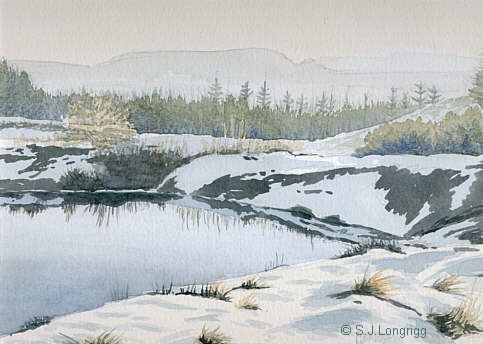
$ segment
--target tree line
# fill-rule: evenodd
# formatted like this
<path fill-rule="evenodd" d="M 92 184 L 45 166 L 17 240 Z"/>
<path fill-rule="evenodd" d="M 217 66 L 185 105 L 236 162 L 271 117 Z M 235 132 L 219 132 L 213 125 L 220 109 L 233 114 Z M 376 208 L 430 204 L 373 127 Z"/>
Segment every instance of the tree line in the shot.
<path fill-rule="evenodd" d="M 224 94 L 219 80 L 215 78 L 207 93 L 198 99 L 188 99 L 179 95 L 162 96 L 158 91 L 143 95 L 126 98 L 113 93 L 95 94 L 83 91 L 65 95 L 50 95 L 40 88 L 36 88 L 25 71 L 18 71 L 8 64 L 5 59 L 0 62 L 0 116 L 20 116 L 37 119 L 67 119 L 79 127 L 99 125 L 99 122 L 119 127 L 120 123 L 128 129 L 134 129 L 140 133 L 199 134 L 221 137 L 275 139 L 319 139 L 367 127 L 388 121 L 410 112 L 429 103 L 433 104 L 442 100 L 441 94 L 435 86 L 427 87 L 421 83 L 417 83 L 412 94 L 405 93 L 399 98 L 397 88 L 391 88 L 389 97 L 385 100 L 373 101 L 365 93 L 363 103 L 356 105 L 346 96 L 342 104 L 338 104 L 333 93 L 323 92 L 310 107 L 308 98 L 302 94 L 295 98 L 288 90 L 279 102 L 274 102 L 268 82 L 264 81 L 256 92 L 250 86 L 248 81 L 242 84 L 238 95 Z M 482 67 L 477 73 L 474 86 L 470 91 L 470 95 L 481 105 L 482 97 Z"/>
<path fill-rule="evenodd" d="M 67 97 L 61 95 L 55 96 L 47 94 L 43 89 L 34 87 L 28 74 L 24 71 L 19 71 L 9 65 L 5 59 L 0 60 L 0 116 L 5 116 L 9 117 L 16 116 L 20 116 L 32 119 L 60 119 L 62 115 L 66 115 L 68 109 L 67 102 Z"/>

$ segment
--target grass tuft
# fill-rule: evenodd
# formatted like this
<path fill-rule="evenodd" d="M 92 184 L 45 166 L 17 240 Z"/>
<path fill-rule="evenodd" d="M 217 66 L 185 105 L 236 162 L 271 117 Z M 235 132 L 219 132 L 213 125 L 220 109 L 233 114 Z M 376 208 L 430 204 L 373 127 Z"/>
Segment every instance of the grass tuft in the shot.
<path fill-rule="evenodd" d="M 350 247 L 345 251 L 335 258 L 345 258 L 360 255 L 366 254 L 369 250 L 374 249 L 382 249 L 386 250 L 390 252 L 404 254 L 401 248 L 396 241 L 392 240 L 374 239 L 370 239 L 372 240 L 362 242 L 354 245 Z"/>
<path fill-rule="evenodd" d="M 103 176 L 99 173 L 94 171 L 84 171 L 78 168 L 74 168 L 73 170 L 70 170 L 60 177 L 59 182 L 62 189 L 67 190 L 82 190 L 92 192 L 99 190 L 105 189 Z"/>
<path fill-rule="evenodd" d="M 147 190 L 153 188 L 158 187 L 166 176 L 178 167 L 187 163 L 189 159 L 183 158 L 181 153 L 177 150 L 160 151 L 153 148 L 141 146 L 126 146 L 124 147 L 117 147 L 97 152 L 88 162 L 94 163 L 104 167 L 103 188 L 119 190 L 128 189 L 140 189 Z"/>
<path fill-rule="evenodd" d="M 157 287 L 156 286 L 155 290 L 147 293 L 149 295 L 169 295 L 174 294 L 173 286 L 173 282 L 171 282 L 169 286 L 170 287 L 167 287 L 163 284 L 161 288 Z"/>
<path fill-rule="evenodd" d="M 35 329 L 41 326 L 49 324 L 53 318 L 54 317 L 48 316 L 36 316 L 31 319 L 25 322 L 21 328 L 17 331 L 17 333 L 24 332 L 26 331 Z"/>
<path fill-rule="evenodd" d="M 177 168 L 189 162 L 190 158 L 183 157 L 180 151 L 176 150 L 160 151 L 149 147 L 137 146 L 126 146 L 124 147 L 114 147 L 107 149 L 98 151 L 86 161 L 98 167 L 101 172 L 89 171 L 84 171 L 77 168 L 66 172 L 59 180 L 60 187 L 65 190 L 86 191 L 91 192 L 101 190 L 115 190 L 138 189 L 147 190 L 158 187 L 167 175 Z"/>
<path fill-rule="evenodd" d="M 240 287 L 243 289 L 258 289 L 269 288 L 257 277 L 247 277 L 242 283 Z"/>
<path fill-rule="evenodd" d="M 119 283 L 115 283 L 111 288 L 111 301 L 113 302 L 117 302 L 128 299 L 129 297 L 129 285 L 127 284 L 123 286 L 122 287 Z"/>
<path fill-rule="evenodd" d="M 113 334 L 113 330 L 109 331 L 106 331 L 97 336 L 90 336 L 84 339 L 79 340 L 68 336 L 64 334 L 60 333 L 59 334 L 62 338 L 61 344 L 118 344 L 122 343 L 121 337 Z"/>
<path fill-rule="evenodd" d="M 384 276 L 383 273 L 384 271 L 380 270 L 382 271 L 378 271 L 368 278 L 366 272 L 361 280 L 356 282 L 352 289 L 352 293 L 354 294 L 375 296 L 381 298 L 388 298 L 393 290 L 390 280 L 391 280 L 392 276 Z"/>
<path fill-rule="evenodd" d="M 265 272 L 270 271 L 276 269 L 280 267 L 287 266 L 284 262 L 284 256 L 283 254 L 279 256 L 277 252 L 276 251 L 275 258 L 276 259 L 269 261 L 267 264 L 266 262 L 264 270 Z"/>
<path fill-rule="evenodd" d="M 462 291 L 461 285 L 463 284 L 458 275 L 450 275 L 452 276 L 444 277 L 440 278 L 435 281 L 432 285 L 433 288 L 441 292 L 452 294 L 456 294 Z"/>
<path fill-rule="evenodd" d="M 180 291 L 175 294 L 177 295 L 186 295 L 199 296 L 209 298 L 215 298 L 224 301 L 228 302 L 232 299 L 229 295 L 232 289 L 227 288 L 220 283 L 214 283 L 210 285 L 202 285 L 199 292 L 196 285 L 188 286 L 185 288 L 180 288 Z"/>
<path fill-rule="evenodd" d="M 260 310 L 261 309 L 259 305 L 258 305 L 254 296 L 253 295 L 250 295 L 246 296 L 242 296 L 236 304 L 235 306 L 239 309 L 258 310 Z"/>
<path fill-rule="evenodd" d="M 212 330 L 208 330 L 205 326 L 203 326 L 202 331 L 198 338 L 195 340 L 195 344 L 229 344 L 231 343 L 231 339 L 229 336 L 225 335 L 221 332 L 220 333 L 219 327 L 216 328 Z"/>
<path fill-rule="evenodd" d="M 428 320 L 436 326 L 440 332 L 454 339 L 456 339 L 467 334 L 472 334 L 480 332 L 483 332 L 483 322 L 480 317 L 481 315 L 481 309 L 477 306 L 476 297 L 470 296 L 459 305 L 444 313 L 430 313 L 428 316 Z"/>
<path fill-rule="evenodd" d="M 220 300 L 226 301 L 230 301 L 232 297 L 228 296 L 231 291 L 231 289 L 229 289 L 224 286 L 220 283 L 214 283 L 214 284 L 207 286 L 204 291 L 203 291 L 203 287 L 201 293 L 203 297 L 203 293 L 207 296 L 205 297 L 211 297 L 216 298 Z"/>

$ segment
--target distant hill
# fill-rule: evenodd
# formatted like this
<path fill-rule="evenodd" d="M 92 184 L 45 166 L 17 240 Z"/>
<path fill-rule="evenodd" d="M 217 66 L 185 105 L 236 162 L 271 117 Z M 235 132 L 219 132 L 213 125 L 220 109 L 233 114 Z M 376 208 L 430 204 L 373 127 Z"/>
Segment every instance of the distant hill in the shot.
<path fill-rule="evenodd" d="M 35 84 L 51 92 L 79 90 L 83 87 L 99 92 L 109 90 L 129 94 L 150 92 L 154 89 L 160 89 L 164 93 L 182 94 L 189 98 L 195 98 L 206 92 L 216 75 L 220 81 L 225 91 L 238 94 L 240 84 L 248 80 L 256 90 L 266 78 L 273 97 L 277 100 L 288 90 L 296 97 L 302 93 L 310 99 L 316 98 L 324 91 L 334 93 L 341 102 L 347 94 L 354 102 L 360 102 L 365 92 L 372 99 L 388 98 L 392 86 L 396 87 L 402 92 L 411 90 L 414 83 L 420 81 L 430 86 L 434 84 L 438 87 L 444 96 L 453 97 L 465 95 L 471 83 L 479 59 L 420 52 L 397 51 L 375 56 L 359 56 L 336 58 L 324 58 L 318 61 L 311 60 L 295 63 L 279 52 L 265 49 L 236 49 L 220 51 L 174 51 L 142 52 L 123 54 L 103 63 L 90 66 L 69 64 L 57 62 L 23 61 L 9 61 L 14 65 L 27 71 L 31 76 Z"/>

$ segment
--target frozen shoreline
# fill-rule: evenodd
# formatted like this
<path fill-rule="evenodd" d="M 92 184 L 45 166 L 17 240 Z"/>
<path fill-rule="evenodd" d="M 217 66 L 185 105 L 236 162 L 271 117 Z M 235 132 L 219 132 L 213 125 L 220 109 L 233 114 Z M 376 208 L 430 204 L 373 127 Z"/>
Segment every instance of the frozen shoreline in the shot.
<path fill-rule="evenodd" d="M 232 338 L 234 343 L 321 343 L 325 342 L 352 343 L 356 340 L 354 333 L 356 325 L 363 325 L 366 330 L 372 326 L 384 328 L 407 327 L 426 329 L 426 336 L 415 338 L 414 334 L 403 339 L 399 336 L 386 336 L 383 342 L 396 343 L 447 343 L 452 341 L 438 332 L 434 326 L 424 319 L 430 310 L 445 311 L 463 301 L 463 296 L 442 293 L 428 287 L 439 277 L 457 273 L 465 283 L 465 293 L 482 290 L 483 282 L 481 277 L 483 262 L 482 245 L 461 245 L 434 249 L 422 249 L 404 247 L 405 255 L 379 250 L 372 250 L 366 255 L 334 260 L 322 260 L 281 268 L 256 275 L 270 288 L 249 290 L 237 289 L 231 292 L 232 302 L 186 295 L 147 295 L 135 297 L 116 303 L 109 303 L 97 309 L 56 318 L 49 324 L 30 331 L 0 338 L 0 343 L 35 343 L 60 342 L 59 332 L 75 338 L 82 338 L 114 329 L 121 336 L 124 343 L 191 343 L 200 333 L 203 326 L 211 329 L 219 326 L 221 331 Z M 422 317 L 412 310 L 399 307 L 371 296 L 351 295 L 343 300 L 328 296 L 350 290 L 355 280 L 361 278 L 366 268 L 370 274 L 380 270 L 393 277 L 394 294 L 391 298 L 418 311 Z M 253 295 L 262 310 L 236 309 L 235 305 L 241 296 Z M 483 334 L 464 336 L 458 339 L 457 343 L 477 343 L 483 339 Z M 231 288 L 239 286 L 245 278 L 222 280 L 223 285 Z M 352 335 L 344 336 L 340 333 L 341 325 L 350 325 L 353 330 Z M 378 342 L 378 338 L 367 335 L 360 339 L 364 342 Z"/>

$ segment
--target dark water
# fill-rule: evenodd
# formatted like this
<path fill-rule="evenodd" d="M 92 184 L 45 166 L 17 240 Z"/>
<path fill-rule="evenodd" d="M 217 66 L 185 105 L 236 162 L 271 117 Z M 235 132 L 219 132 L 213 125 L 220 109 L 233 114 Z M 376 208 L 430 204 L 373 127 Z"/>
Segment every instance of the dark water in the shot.
<path fill-rule="evenodd" d="M 172 204 L 159 205 L 146 202 L 136 202 L 119 207 L 93 206 L 83 205 L 66 208 L 55 207 L 44 209 L 29 208 L 27 212 L 21 209 L 14 211 L 7 207 L 0 207 L 0 334 L 6 334 L 19 329 L 24 322 L 35 316 L 55 316 L 94 308 L 111 301 L 115 294 L 124 293 L 127 288 L 130 297 L 172 283 L 176 285 L 207 282 L 226 277 L 249 274 L 261 271 L 277 256 L 284 256 L 284 263 L 291 264 L 330 257 L 342 251 L 341 244 L 285 230 L 269 222 L 260 220 L 245 224 L 239 219 L 222 215 L 209 211 L 183 207 Z"/>

